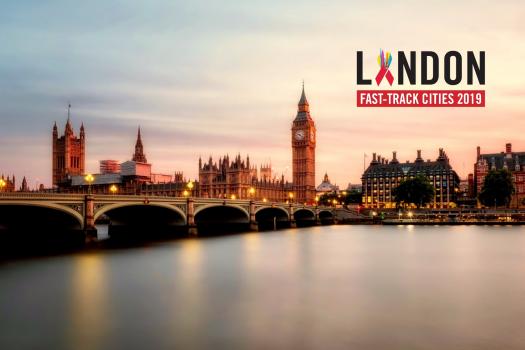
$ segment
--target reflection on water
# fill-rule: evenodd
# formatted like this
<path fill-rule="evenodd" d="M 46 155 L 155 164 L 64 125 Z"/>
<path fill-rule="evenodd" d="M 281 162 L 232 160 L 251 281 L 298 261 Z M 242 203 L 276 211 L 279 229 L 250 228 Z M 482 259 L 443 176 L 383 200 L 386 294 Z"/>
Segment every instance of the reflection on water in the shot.
<path fill-rule="evenodd" d="M 70 316 L 70 321 L 67 326 L 70 333 L 70 348 L 79 349 L 96 349 L 101 347 L 103 339 L 110 329 L 111 322 L 109 313 L 107 275 L 105 262 L 101 255 L 97 254 L 87 254 L 73 257 L 72 262 L 73 267 L 70 278 L 71 279 Z"/>
<path fill-rule="evenodd" d="M 256 348 L 277 349 L 525 349 L 525 335 L 521 327 L 525 320 L 525 233 L 522 227 L 460 226 L 443 227 L 423 226 L 330 226 L 158 243 L 143 247 L 11 262 L 0 266 L 0 349 L 139 349 L 143 348 L 160 349 Z"/>

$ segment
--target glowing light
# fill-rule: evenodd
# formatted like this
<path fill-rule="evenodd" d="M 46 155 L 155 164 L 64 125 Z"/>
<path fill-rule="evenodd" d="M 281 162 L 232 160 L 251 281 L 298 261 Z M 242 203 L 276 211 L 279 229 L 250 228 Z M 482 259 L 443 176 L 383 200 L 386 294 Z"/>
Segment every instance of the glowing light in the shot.
<path fill-rule="evenodd" d="M 251 187 L 250 186 L 249 192 L 250 196 L 253 196 L 255 193 L 255 188 Z"/>
<path fill-rule="evenodd" d="M 267 202 L 267 199 L 265 198 L 264 197 L 262 201 L 264 202 Z"/>
<path fill-rule="evenodd" d="M 191 191 L 194 187 L 194 185 L 192 181 L 189 181 L 186 186 L 187 186 L 187 188 Z"/>
<path fill-rule="evenodd" d="M 186 197 L 190 196 L 189 195 L 189 192 L 186 190 L 183 191 L 183 196 Z"/>
<path fill-rule="evenodd" d="M 87 174 L 84 178 L 85 181 L 89 184 L 91 184 L 95 179 L 93 175 L 91 174 Z"/>
<path fill-rule="evenodd" d="M 115 194 L 118 190 L 117 186 L 114 184 L 110 187 L 110 192 L 113 194 Z"/>
<path fill-rule="evenodd" d="M 236 198 L 236 195 L 234 194 L 232 194 L 230 198 L 233 200 L 237 199 Z"/>

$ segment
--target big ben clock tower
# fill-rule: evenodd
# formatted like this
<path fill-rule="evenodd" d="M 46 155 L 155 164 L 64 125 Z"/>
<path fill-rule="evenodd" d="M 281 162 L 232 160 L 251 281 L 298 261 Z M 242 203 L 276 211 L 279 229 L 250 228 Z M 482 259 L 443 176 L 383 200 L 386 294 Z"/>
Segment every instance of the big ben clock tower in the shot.
<path fill-rule="evenodd" d="M 306 98 L 303 84 L 302 94 L 298 106 L 298 110 L 297 115 L 293 122 L 291 130 L 292 134 L 293 166 L 293 183 L 295 200 L 299 203 L 310 203 L 314 202 L 315 196 L 315 157 L 316 135 L 316 130 L 314 122 L 310 115 L 308 102 Z"/>

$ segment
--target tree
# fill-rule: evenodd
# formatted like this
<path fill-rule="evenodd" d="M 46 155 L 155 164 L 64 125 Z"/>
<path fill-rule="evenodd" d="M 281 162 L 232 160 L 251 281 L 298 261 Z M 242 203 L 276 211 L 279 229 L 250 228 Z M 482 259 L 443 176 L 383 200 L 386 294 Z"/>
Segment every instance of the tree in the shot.
<path fill-rule="evenodd" d="M 427 177 L 422 175 L 419 175 L 411 179 L 403 180 L 397 187 L 392 190 L 392 193 L 398 206 L 403 203 L 406 204 L 414 204 L 419 208 L 424 205 L 425 205 L 433 200 L 435 192 L 434 188 Z"/>
<path fill-rule="evenodd" d="M 514 192 L 514 185 L 511 173 L 506 169 L 501 169 L 499 170 L 492 170 L 485 176 L 482 188 L 478 198 L 482 204 L 488 207 L 502 205 L 508 206 L 510 203 L 511 197 Z"/>

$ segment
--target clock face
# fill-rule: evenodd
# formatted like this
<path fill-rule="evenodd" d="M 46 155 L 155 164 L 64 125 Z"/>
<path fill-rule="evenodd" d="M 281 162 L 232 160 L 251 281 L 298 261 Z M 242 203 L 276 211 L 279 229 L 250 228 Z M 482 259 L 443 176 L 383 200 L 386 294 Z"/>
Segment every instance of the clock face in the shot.
<path fill-rule="evenodd" d="M 304 130 L 297 130 L 295 133 L 295 139 L 298 140 L 303 140 L 305 136 L 305 134 Z"/>

